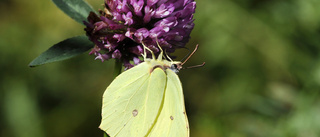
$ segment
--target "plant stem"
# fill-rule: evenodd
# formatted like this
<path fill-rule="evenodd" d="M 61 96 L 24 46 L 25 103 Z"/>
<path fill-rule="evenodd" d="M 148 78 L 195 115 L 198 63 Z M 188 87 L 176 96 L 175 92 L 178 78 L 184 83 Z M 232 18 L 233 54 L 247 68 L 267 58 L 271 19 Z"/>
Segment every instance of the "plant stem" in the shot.
<path fill-rule="evenodd" d="M 109 137 L 105 132 L 104 133 L 104 137 Z"/>
<path fill-rule="evenodd" d="M 121 61 L 117 59 L 115 62 L 115 66 L 114 73 L 113 77 L 115 78 L 116 77 L 121 73 L 122 67 L 122 61 Z"/>

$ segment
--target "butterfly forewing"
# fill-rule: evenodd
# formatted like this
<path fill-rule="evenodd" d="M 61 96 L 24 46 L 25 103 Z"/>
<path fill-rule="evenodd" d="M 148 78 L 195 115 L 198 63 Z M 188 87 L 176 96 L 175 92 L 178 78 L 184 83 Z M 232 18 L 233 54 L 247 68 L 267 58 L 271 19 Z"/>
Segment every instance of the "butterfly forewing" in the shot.
<path fill-rule="evenodd" d="M 156 119 L 159 114 L 160 106 L 163 101 L 163 97 L 166 85 L 166 76 L 163 70 L 159 69 L 156 69 L 152 72 L 150 72 L 150 64 L 144 62 L 124 72 L 117 77 L 110 85 L 106 90 L 103 97 L 102 117 L 102 121 L 100 127 L 103 130 L 111 136 L 128 137 L 130 136 L 135 137 L 145 136 L 151 129 Z"/>

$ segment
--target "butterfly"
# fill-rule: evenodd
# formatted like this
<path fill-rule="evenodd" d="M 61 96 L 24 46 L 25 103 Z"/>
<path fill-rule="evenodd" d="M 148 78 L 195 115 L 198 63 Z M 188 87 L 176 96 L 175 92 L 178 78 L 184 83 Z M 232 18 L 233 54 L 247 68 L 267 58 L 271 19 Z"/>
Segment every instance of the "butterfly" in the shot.
<path fill-rule="evenodd" d="M 143 44 L 144 48 L 144 62 L 130 69 L 125 71 L 115 78 L 105 91 L 103 95 L 102 118 L 99 128 L 106 132 L 110 137 L 142 137 L 146 136 L 155 137 L 188 137 L 190 129 L 184 103 L 184 99 L 182 87 L 179 77 L 176 73 L 182 68 L 183 63 L 176 61 L 172 61 L 168 55 L 169 61 L 163 58 L 163 51 L 158 43 L 158 46 L 161 52 L 156 59 L 152 51 Z M 147 58 L 146 49 L 150 51 L 152 55 L 152 58 Z M 195 52 L 194 51 L 189 57 Z"/>

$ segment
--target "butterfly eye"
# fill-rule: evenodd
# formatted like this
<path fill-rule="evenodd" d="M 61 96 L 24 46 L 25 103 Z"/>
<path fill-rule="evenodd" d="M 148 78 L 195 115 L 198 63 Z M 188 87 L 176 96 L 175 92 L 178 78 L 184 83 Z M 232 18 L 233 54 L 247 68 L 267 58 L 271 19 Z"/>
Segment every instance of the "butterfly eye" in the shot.
<path fill-rule="evenodd" d="M 177 69 L 178 65 L 176 64 L 172 64 L 171 67 L 171 69 Z"/>
<path fill-rule="evenodd" d="M 172 64 L 170 68 L 173 72 L 178 73 L 181 68 L 180 64 Z"/>

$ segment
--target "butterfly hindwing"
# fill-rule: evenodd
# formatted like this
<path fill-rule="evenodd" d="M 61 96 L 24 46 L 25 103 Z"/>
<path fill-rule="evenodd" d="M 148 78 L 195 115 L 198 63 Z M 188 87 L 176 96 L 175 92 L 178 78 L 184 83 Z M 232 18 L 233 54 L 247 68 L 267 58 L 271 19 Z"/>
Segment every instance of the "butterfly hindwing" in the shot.
<path fill-rule="evenodd" d="M 155 137 L 185 137 L 189 136 L 189 127 L 187 117 L 185 110 L 184 100 L 182 87 L 179 78 L 172 70 L 168 69 L 166 71 L 167 76 L 167 80 L 165 93 L 163 107 L 161 111 L 158 119 L 150 134 L 150 136 Z"/>

